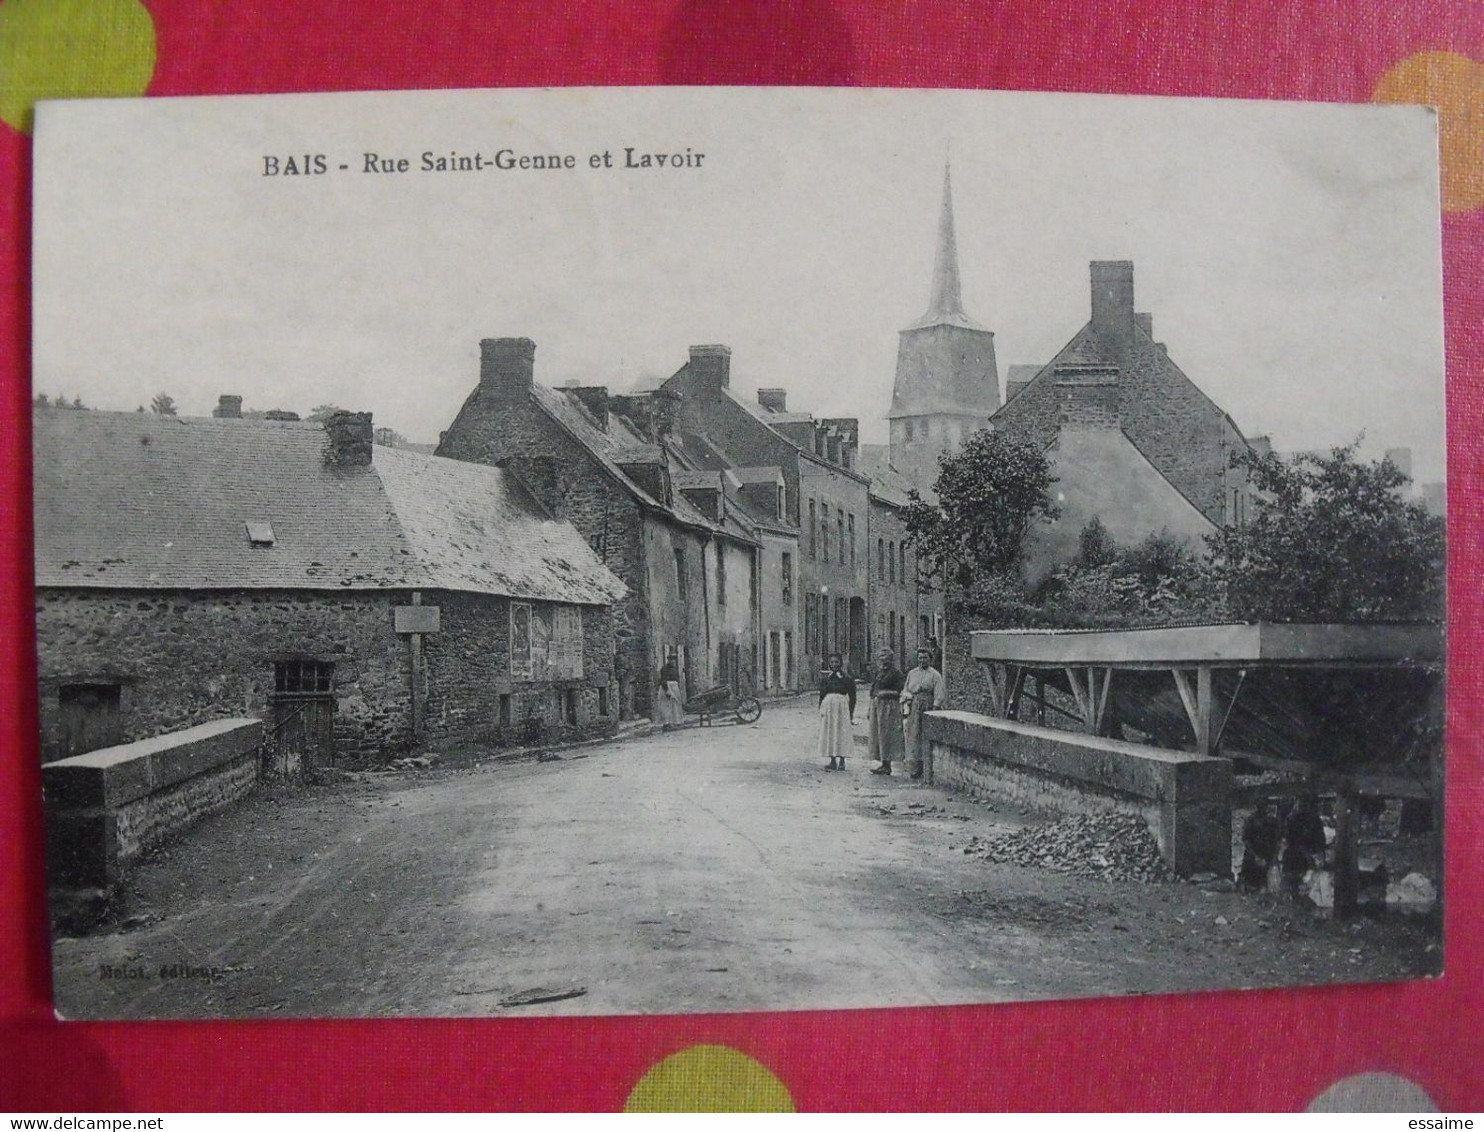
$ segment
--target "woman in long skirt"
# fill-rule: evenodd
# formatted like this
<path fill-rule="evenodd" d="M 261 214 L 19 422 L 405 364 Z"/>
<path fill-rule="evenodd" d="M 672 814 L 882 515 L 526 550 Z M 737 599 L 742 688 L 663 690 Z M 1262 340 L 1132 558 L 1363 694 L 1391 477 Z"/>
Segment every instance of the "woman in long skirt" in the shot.
<path fill-rule="evenodd" d="M 821 722 L 819 750 L 820 756 L 829 759 L 825 770 L 845 770 L 845 757 L 850 754 L 853 741 L 851 730 L 856 698 L 854 678 L 843 673 L 842 657 L 838 654 L 830 654 L 826 668 L 821 677 L 819 691 L 819 714 Z"/>
<path fill-rule="evenodd" d="M 655 700 L 655 721 L 661 725 L 661 729 L 667 731 L 680 725 L 683 719 L 683 704 L 681 698 L 678 665 L 673 657 L 667 659 L 659 672 Z"/>
<path fill-rule="evenodd" d="M 905 677 L 897 666 L 892 651 L 886 650 L 881 655 L 877 673 L 872 683 L 870 713 L 870 754 L 881 764 L 870 773 L 890 776 L 892 762 L 901 760 L 904 755 L 904 738 L 900 699 Z"/>

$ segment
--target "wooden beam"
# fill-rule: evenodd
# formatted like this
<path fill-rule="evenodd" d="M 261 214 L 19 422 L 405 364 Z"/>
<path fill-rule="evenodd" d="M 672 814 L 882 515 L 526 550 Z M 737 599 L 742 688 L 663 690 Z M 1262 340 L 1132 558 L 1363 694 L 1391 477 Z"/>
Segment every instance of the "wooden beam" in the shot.
<path fill-rule="evenodd" d="M 1219 750 L 1224 732 L 1229 721 L 1246 675 L 1247 669 L 1238 670 L 1237 680 L 1217 726 L 1212 741 L 1213 750 Z"/>
<path fill-rule="evenodd" d="M 1082 714 L 1084 723 L 1090 723 L 1093 714 L 1090 704 L 1090 691 L 1083 683 L 1076 669 L 1071 667 L 1064 668 L 1072 694 L 1078 708 Z"/>
<path fill-rule="evenodd" d="M 1187 674 L 1179 668 L 1171 670 L 1181 700 L 1192 728 L 1193 732 L 1198 732 L 1197 709 L 1195 694 Z"/>
<path fill-rule="evenodd" d="M 996 663 L 986 663 L 985 668 L 993 713 L 997 716 L 1004 718 L 1006 711 L 1006 701 L 1001 672 L 1002 666 Z"/>
<path fill-rule="evenodd" d="M 1106 712 L 1109 696 L 1109 691 L 1114 670 L 1110 667 L 1103 670 L 1102 686 L 1101 691 L 1097 698 L 1097 705 L 1094 718 L 1093 734 L 1100 735 L 1104 733 L 1106 718 Z"/>

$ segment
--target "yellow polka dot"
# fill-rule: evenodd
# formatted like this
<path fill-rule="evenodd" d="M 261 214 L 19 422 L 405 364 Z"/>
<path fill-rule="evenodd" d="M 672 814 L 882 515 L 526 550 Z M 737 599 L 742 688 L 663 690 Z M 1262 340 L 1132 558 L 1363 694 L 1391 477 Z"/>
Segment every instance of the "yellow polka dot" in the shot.
<path fill-rule="evenodd" d="M 762 1064 L 737 1050 L 720 1045 L 695 1045 L 669 1056 L 651 1068 L 633 1088 L 624 1106 L 625 1112 L 795 1112 L 793 1099 L 783 1084 Z"/>
<path fill-rule="evenodd" d="M 1384 72 L 1374 91 L 1373 101 L 1387 103 L 1415 103 L 1438 107 L 1443 207 L 1451 212 L 1484 207 L 1484 64 L 1453 52 L 1423 52 L 1407 57 Z"/>
<path fill-rule="evenodd" d="M 0 119 L 22 132 L 31 131 L 33 102 L 50 98 L 138 96 L 144 93 L 153 74 L 156 60 L 155 30 L 150 15 L 138 0 L 0 0 Z"/>

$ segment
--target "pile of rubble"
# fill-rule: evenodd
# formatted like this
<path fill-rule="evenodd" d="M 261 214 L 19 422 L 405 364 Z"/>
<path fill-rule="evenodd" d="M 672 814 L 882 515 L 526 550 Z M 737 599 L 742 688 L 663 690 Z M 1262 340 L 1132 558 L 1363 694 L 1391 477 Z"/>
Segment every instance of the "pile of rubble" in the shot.
<path fill-rule="evenodd" d="M 1169 882 L 1177 879 L 1161 858 L 1156 841 L 1142 818 L 1132 814 L 1077 815 L 1040 826 L 1030 827 L 988 840 L 973 837 L 963 853 L 981 856 L 988 861 L 1042 868 L 1072 876 L 1093 877 L 1109 881 Z"/>

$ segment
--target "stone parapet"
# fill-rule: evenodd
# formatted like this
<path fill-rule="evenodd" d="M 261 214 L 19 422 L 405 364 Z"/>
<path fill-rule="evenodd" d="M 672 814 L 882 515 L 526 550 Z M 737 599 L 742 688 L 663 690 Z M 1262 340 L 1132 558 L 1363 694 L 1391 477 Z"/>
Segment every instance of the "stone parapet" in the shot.
<path fill-rule="evenodd" d="M 1200 872 L 1231 873 L 1231 761 L 1069 732 L 962 711 L 930 712 L 926 722 L 935 784 L 1063 813 L 1132 812 L 1145 817 L 1167 863 L 1182 876 Z"/>
<path fill-rule="evenodd" d="M 264 725 L 257 719 L 234 718 L 214 721 L 180 731 L 59 760 L 41 768 L 47 805 L 48 865 L 52 884 L 61 887 L 91 886 L 108 887 L 116 884 L 135 861 L 150 849 L 247 793 L 256 782 Z"/>

